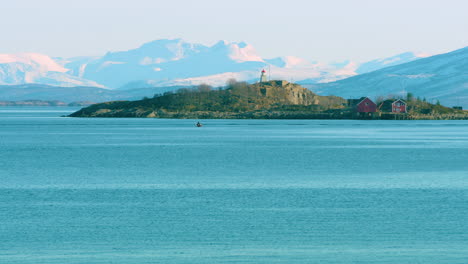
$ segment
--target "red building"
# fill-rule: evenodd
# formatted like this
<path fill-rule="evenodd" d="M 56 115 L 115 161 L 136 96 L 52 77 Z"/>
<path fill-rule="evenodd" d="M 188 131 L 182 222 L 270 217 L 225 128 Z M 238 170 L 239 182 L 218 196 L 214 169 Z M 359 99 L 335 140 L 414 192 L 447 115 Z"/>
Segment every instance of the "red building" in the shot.
<path fill-rule="evenodd" d="M 406 113 L 407 111 L 406 101 L 405 103 L 402 99 L 398 99 L 392 103 L 392 112 L 395 113 Z"/>
<path fill-rule="evenodd" d="M 363 97 L 359 99 L 349 99 L 348 101 L 348 105 L 353 108 L 356 112 L 363 113 L 377 112 L 377 106 L 372 100 L 367 97 Z"/>
<path fill-rule="evenodd" d="M 383 101 L 380 106 L 379 108 L 381 112 L 403 113 L 407 113 L 407 106 L 406 102 L 400 99 L 388 99 L 384 101 Z"/>

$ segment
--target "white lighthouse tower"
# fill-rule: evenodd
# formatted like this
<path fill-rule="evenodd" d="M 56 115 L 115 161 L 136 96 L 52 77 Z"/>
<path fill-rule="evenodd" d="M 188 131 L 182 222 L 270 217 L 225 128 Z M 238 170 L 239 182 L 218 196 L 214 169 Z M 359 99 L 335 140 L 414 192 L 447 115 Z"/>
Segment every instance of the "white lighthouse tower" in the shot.
<path fill-rule="evenodd" d="M 261 73 L 260 80 L 260 82 L 265 82 L 269 81 L 267 79 L 266 71 L 263 69 Z"/>

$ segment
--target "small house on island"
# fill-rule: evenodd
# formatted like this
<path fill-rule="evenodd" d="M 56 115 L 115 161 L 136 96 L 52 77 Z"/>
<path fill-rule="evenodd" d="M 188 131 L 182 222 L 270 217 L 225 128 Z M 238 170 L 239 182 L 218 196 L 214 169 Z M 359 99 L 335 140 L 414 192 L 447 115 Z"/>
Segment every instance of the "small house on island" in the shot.
<path fill-rule="evenodd" d="M 370 98 L 366 97 L 362 97 L 359 99 L 348 99 L 348 106 L 354 110 L 355 112 L 362 113 L 370 113 L 377 112 L 377 106 Z"/>
<path fill-rule="evenodd" d="M 384 101 L 379 105 L 379 110 L 382 112 L 401 113 L 407 113 L 407 106 L 406 102 L 400 99 L 388 99 Z"/>

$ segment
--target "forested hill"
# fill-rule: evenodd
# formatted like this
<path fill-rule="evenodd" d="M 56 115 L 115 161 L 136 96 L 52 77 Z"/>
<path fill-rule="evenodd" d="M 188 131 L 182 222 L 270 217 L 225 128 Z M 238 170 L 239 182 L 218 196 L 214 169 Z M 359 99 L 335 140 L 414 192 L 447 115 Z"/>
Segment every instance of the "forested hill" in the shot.
<path fill-rule="evenodd" d="M 97 104 L 84 108 L 70 115 L 74 117 L 149 117 L 172 118 L 274 118 L 285 113 L 288 114 L 301 112 L 316 113 L 331 109 L 341 108 L 346 104 L 346 100 L 340 97 L 332 96 L 318 96 L 309 90 L 298 85 L 284 81 L 273 81 L 254 84 L 250 85 L 244 82 L 231 81 L 224 89 L 215 89 L 206 85 L 201 85 L 194 89 L 180 89 L 175 92 L 167 92 L 153 97 L 135 101 L 116 101 Z"/>

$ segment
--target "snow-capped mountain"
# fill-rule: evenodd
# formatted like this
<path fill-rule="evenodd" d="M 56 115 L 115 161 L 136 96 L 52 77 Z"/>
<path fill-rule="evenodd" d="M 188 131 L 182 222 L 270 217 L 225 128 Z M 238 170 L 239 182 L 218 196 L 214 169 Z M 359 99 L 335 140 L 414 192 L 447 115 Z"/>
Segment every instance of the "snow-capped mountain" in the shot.
<path fill-rule="evenodd" d="M 363 74 L 335 82 L 311 85 L 307 87 L 321 95 L 335 95 L 347 98 L 358 98 L 362 96 L 367 96 L 374 97 L 391 95 L 404 96 L 409 92 L 413 93 L 416 96 L 424 97 L 429 101 L 439 100 L 443 104 L 449 106 L 461 105 L 468 108 L 468 46 L 456 51 L 429 57 Z"/>
<path fill-rule="evenodd" d="M 244 42 L 234 42 L 220 41 L 212 46 L 190 43 L 180 39 L 163 39 L 147 43 L 135 49 L 126 51 L 110 52 L 101 57 L 51 58 L 45 55 L 29 53 L 14 55 L 0 54 L 0 84 L 16 84 L 33 83 L 60 86 L 96 86 L 114 89 L 128 89 L 158 86 L 193 85 L 204 83 L 216 86 L 223 86 L 229 78 L 234 78 L 240 81 L 257 81 L 261 69 L 267 69 L 269 76 L 273 79 L 283 79 L 304 84 L 311 84 L 334 81 L 354 76 L 358 74 L 417 59 L 422 56 L 411 53 L 400 54 L 394 57 L 372 61 L 360 65 L 351 61 L 346 61 L 339 63 L 328 64 L 306 60 L 298 57 L 288 56 L 266 59 L 259 56 L 254 47 Z"/>
<path fill-rule="evenodd" d="M 74 75 L 68 74 L 69 70 L 65 68 L 53 59 L 46 55 L 34 53 L 23 53 L 19 54 L 0 54 L 0 84 L 17 84 L 36 83 L 67 87 L 74 86 L 102 86 L 93 81 L 83 79 Z"/>
<path fill-rule="evenodd" d="M 261 70 L 266 69 L 271 79 L 281 79 L 300 83 L 323 95 L 336 95 L 346 97 L 401 95 L 411 92 L 418 96 L 425 97 L 429 100 L 438 99 L 444 104 L 451 105 L 459 104 L 468 107 L 468 80 L 468 47 L 450 53 L 429 57 L 423 54 L 405 53 L 388 58 L 375 60 L 361 64 L 349 61 L 328 64 L 307 60 L 292 56 L 286 56 L 269 59 L 261 58 L 252 45 L 242 42 L 232 42 L 221 41 L 212 46 L 189 43 L 179 39 L 151 41 L 133 50 L 108 53 L 100 57 L 53 58 L 38 53 L 8 54 L 0 54 L 0 85 L 44 84 L 40 90 L 25 86 L 21 89 L 21 94 L 34 97 L 24 99 L 51 98 L 57 94 L 57 89 L 51 89 L 52 85 L 59 87 L 91 86 L 125 90 L 125 94 L 134 90 L 140 95 L 145 93 L 135 88 L 150 88 L 155 91 L 171 90 L 174 86 L 190 86 L 205 83 L 215 86 L 222 86 L 230 79 L 253 82 L 257 81 Z M 81 88 L 75 91 L 80 94 L 87 93 L 91 90 Z M 11 90 L 16 88 L 12 86 L 5 95 L 5 99 L 13 94 Z M 92 93 L 102 94 L 102 90 L 98 89 Z"/>
<path fill-rule="evenodd" d="M 157 40 L 143 45 L 139 48 L 127 51 L 107 53 L 104 57 L 81 64 L 65 64 L 66 68 L 71 68 L 73 73 L 80 73 L 79 77 L 93 80 L 113 88 L 130 88 L 135 84 L 150 86 L 159 85 L 196 85 L 202 83 L 207 83 L 213 85 L 224 85 L 229 78 L 235 78 L 239 80 L 256 80 L 260 71 L 264 68 L 268 68 L 271 78 L 297 81 L 306 79 L 313 83 L 331 81 L 356 75 L 356 64 L 350 63 L 339 67 L 315 62 L 311 62 L 301 58 L 291 56 L 287 56 L 270 59 L 265 59 L 258 55 L 254 47 L 244 42 L 233 42 L 221 41 L 210 47 L 199 44 L 188 43 L 180 39 L 171 40 Z"/>
<path fill-rule="evenodd" d="M 211 47 L 204 46 L 204 45 L 188 43 L 180 39 L 173 40 L 160 40 L 151 42 L 143 45 L 139 48 L 127 51 L 109 53 L 101 58 L 90 62 L 80 68 L 84 69 L 83 78 L 94 80 L 109 87 L 116 88 L 122 87 L 131 82 L 140 81 L 155 83 L 174 80 L 175 83 L 182 79 L 193 78 L 208 76 L 230 72 L 236 72 L 250 70 L 257 70 L 267 64 L 255 52 L 252 46 L 242 43 L 229 43 L 221 41 Z"/>

